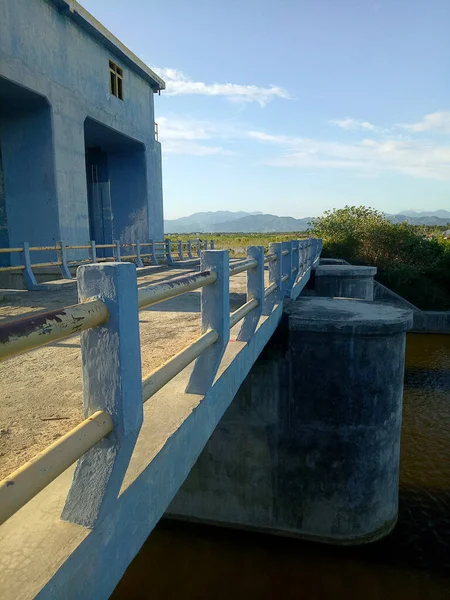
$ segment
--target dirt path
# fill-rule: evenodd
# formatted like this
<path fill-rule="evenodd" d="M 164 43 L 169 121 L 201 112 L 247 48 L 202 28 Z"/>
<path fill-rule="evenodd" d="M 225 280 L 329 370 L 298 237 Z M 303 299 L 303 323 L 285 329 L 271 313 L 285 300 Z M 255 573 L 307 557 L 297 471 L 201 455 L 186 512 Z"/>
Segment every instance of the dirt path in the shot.
<path fill-rule="evenodd" d="M 78 423 L 83 419 L 82 404 L 81 360 L 79 336 L 70 338 L 35 350 L 0 363 L 0 480 Z M 159 366 L 200 334 L 200 292 L 193 292 L 165 302 L 140 312 L 141 355 L 143 376 Z M 17 317 L 34 312 L 75 304 L 77 300 L 76 286 L 66 290 L 48 292 L 0 291 L 0 320 Z M 245 291 L 245 273 L 231 278 L 231 290 L 230 310 L 235 310 L 244 300 L 241 293 Z M 140 286 L 183 274 L 190 271 L 173 269 L 168 272 L 161 272 L 138 280 Z"/>

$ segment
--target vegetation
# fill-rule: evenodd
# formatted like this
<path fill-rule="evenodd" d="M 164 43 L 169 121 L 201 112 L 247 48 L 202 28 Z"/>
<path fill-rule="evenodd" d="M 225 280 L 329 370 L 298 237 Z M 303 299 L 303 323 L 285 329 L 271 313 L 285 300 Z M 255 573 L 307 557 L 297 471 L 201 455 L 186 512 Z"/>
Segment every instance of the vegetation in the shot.
<path fill-rule="evenodd" d="M 407 223 L 393 224 L 380 212 L 366 207 L 346 207 L 342 209 L 328 211 L 321 217 L 314 219 L 312 223 L 312 233 L 324 240 L 323 257 L 343 258 L 353 264 L 369 264 L 378 267 L 377 280 L 422 309 L 441 310 L 450 310 L 450 241 L 443 238 L 439 227 L 413 226 Z"/>

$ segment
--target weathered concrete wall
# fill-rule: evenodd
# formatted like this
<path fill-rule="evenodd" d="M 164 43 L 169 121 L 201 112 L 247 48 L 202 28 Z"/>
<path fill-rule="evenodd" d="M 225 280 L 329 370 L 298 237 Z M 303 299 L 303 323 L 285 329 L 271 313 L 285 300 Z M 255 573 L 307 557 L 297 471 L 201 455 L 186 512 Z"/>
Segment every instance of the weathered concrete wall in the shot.
<path fill-rule="evenodd" d="M 50 2 L 43 0 L 18 0 L 0 3 L 0 75 L 8 82 L 35 92 L 46 98 L 51 108 L 50 115 L 53 140 L 52 157 L 48 157 L 47 164 L 53 174 L 58 206 L 57 225 L 43 230 L 56 239 L 63 239 L 68 243 L 85 243 L 89 238 L 89 229 L 85 161 L 84 121 L 87 117 L 145 145 L 145 182 L 139 186 L 140 194 L 145 187 L 145 205 L 137 214 L 145 219 L 145 238 L 161 239 L 163 235 L 160 145 L 154 140 L 154 117 L 153 94 L 148 82 L 131 69 L 111 48 L 107 48 L 89 34 Z M 123 68 L 124 96 L 123 102 L 109 93 L 109 59 Z M 31 224 L 40 219 L 41 206 L 55 199 L 55 189 L 50 195 L 38 187 L 33 191 L 32 211 L 26 220 Z M 119 231 L 129 226 L 130 216 L 122 211 L 116 215 L 116 226 Z M 19 207 L 21 197 L 5 184 L 6 198 Z M 35 227 L 28 240 L 32 244 L 42 242 L 37 238 L 39 227 Z M 27 143 L 24 150 L 24 164 L 32 158 L 30 154 L 32 143 Z M 1 139 L 3 158 L 7 143 Z M 4 163 L 5 179 L 7 167 Z M 97 145 L 103 145 L 100 138 Z"/>
<path fill-rule="evenodd" d="M 170 516 L 205 521 L 223 525 L 248 528 L 336 543 L 359 543 L 372 540 L 386 534 L 395 524 L 397 513 L 399 452 L 404 364 L 405 332 L 412 323 L 412 312 L 361 301 L 318 298 L 303 298 L 290 305 L 284 327 L 270 343 L 251 371 L 168 510 Z"/>
<path fill-rule="evenodd" d="M 319 265 L 315 271 L 315 287 L 317 296 L 330 297 L 357 298 L 367 300 L 373 300 L 374 294 L 374 277 L 376 273 L 376 267 L 366 266 L 359 266 L 336 264 Z"/>

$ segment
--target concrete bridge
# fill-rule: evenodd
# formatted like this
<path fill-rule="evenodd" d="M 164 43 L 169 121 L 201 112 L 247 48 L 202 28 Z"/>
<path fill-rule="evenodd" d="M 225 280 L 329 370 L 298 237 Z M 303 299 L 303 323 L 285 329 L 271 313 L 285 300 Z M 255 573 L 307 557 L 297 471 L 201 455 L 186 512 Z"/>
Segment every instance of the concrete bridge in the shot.
<path fill-rule="evenodd" d="M 272 244 L 266 256 L 263 247 L 249 247 L 244 260 L 230 262 L 227 251 L 205 250 L 201 255 L 200 272 L 137 289 L 135 264 L 123 263 L 87 264 L 78 269 L 79 304 L 8 322 L 1 326 L 1 360 L 81 332 L 85 420 L 0 483 L 1 522 L 0 544 L 2 598 L 107 598 L 177 493 L 256 360 L 280 324 L 284 303 L 299 297 L 320 259 L 321 240 L 312 239 Z M 201 288 L 202 335 L 142 381 L 138 319 L 138 310 Z M 229 314 L 229 280 L 240 273 L 247 273 L 247 301 Z"/>

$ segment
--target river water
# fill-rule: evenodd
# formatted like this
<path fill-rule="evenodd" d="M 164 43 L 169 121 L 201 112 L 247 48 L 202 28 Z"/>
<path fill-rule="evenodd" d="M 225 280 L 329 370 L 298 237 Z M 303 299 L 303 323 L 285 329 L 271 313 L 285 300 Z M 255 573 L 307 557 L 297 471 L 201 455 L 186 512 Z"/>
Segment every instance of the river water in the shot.
<path fill-rule="evenodd" d="M 450 336 L 408 334 L 407 341 L 401 461 L 399 521 L 393 533 L 383 540 L 369 545 L 347 548 L 329 546 L 285 538 L 218 528 L 167 521 L 160 522 L 128 569 L 112 596 L 113 600 L 153 599 L 162 600 L 241 599 L 302 599 L 427 600 L 450 599 Z"/>

